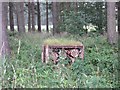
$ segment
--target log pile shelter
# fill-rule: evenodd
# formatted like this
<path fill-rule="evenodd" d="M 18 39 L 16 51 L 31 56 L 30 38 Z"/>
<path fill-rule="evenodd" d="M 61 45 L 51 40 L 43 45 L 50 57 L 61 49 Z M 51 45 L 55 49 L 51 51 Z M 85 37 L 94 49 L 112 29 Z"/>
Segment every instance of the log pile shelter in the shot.
<path fill-rule="evenodd" d="M 51 58 L 52 60 L 56 65 L 59 61 L 60 60 L 60 56 L 65 56 L 63 57 L 68 58 L 72 61 L 70 62 L 73 63 L 77 57 L 81 58 L 83 61 L 84 57 L 84 45 L 80 42 L 76 41 L 76 42 L 72 40 L 65 40 L 57 39 L 59 40 L 55 39 L 48 39 L 50 40 L 46 40 L 43 45 L 42 48 L 42 62 L 47 63 L 48 63 Z M 51 42 L 53 43 L 48 43 Z M 67 43 L 64 43 L 65 42 Z"/>

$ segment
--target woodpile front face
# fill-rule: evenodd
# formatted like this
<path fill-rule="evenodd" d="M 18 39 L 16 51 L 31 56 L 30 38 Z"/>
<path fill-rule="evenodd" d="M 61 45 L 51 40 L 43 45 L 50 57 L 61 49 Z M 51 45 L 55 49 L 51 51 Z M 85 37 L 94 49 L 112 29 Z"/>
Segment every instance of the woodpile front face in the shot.
<path fill-rule="evenodd" d="M 77 60 L 75 59 L 79 57 L 80 58 L 83 60 L 84 56 L 84 46 L 83 45 L 77 46 L 64 46 L 60 45 L 62 46 L 58 45 L 60 46 L 56 45 L 45 45 L 43 46 L 42 55 L 42 62 L 47 63 L 48 63 L 50 59 L 51 61 L 52 59 L 53 63 L 57 64 L 60 60 L 60 56 L 64 57 L 64 59 L 69 58 L 70 59 L 70 63 L 74 63 L 75 60 Z"/>

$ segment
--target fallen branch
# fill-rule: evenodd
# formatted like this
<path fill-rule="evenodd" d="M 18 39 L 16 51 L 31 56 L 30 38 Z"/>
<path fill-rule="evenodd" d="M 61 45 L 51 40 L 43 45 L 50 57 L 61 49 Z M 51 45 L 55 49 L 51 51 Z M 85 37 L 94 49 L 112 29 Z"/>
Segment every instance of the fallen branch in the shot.
<path fill-rule="evenodd" d="M 0 50 L 0 58 L 2 56 L 2 52 L 4 47 L 4 41 Z"/>
<path fill-rule="evenodd" d="M 21 41 L 19 39 L 19 43 L 18 50 L 17 54 L 19 54 L 21 45 Z"/>

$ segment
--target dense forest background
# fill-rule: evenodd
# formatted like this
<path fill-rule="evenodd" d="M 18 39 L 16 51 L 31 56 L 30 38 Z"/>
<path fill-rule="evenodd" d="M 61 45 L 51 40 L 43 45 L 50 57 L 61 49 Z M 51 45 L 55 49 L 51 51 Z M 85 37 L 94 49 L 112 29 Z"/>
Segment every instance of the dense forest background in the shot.
<path fill-rule="evenodd" d="M 118 23 L 119 25 L 119 10 L 120 2 L 48 2 L 50 1 L 43 2 L 39 2 L 39 0 L 37 2 L 31 1 L 33 2 L 0 2 L 0 56 L 1 60 L 0 62 L 1 66 L 0 71 L 1 69 L 1 84 L 2 88 L 8 88 L 24 87 L 22 88 L 29 87 L 33 88 L 36 87 L 42 88 L 47 87 L 69 87 L 74 88 L 72 87 L 93 88 L 112 88 L 119 87 L 118 68 L 119 68 L 118 53 L 118 49 L 119 43 L 118 45 L 119 28 Z M 43 41 L 51 37 L 54 38 L 69 39 L 73 39 L 82 42 L 85 47 L 85 51 L 84 60 L 77 59 L 71 66 L 63 67 L 61 64 L 55 65 L 51 63 L 47 64 L 43 64 L 41 61 L 41 56 Z M 61 63 L 65 63 L 63 59 L 61 57 Z"/>

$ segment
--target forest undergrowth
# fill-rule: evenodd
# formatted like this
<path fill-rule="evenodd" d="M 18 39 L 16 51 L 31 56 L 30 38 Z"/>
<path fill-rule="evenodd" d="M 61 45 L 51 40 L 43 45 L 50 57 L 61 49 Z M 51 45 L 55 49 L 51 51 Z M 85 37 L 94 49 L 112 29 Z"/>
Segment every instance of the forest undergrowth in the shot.
<path fill-rule="evenodd" d="M 70 66 L 64 66 L 60 63 L 66 63 L 64 62 L 66 61 L 61 58 L 60 62 L 56 65 L 55 65 L 51 63 L 46 64 L 41 62 L 41 55 L 42 47 L 44 40 L 54 36 L 48 34 L 41 33 L 43 34 L 35 33 L 28 33 L 21 35 L 17 33 L 12 33 L 10 32 L 8 38 L 10 43 L 9 43 L 11 51 L 11 55 L 8 59 L 8 57 L 4 58 L 4 61 L 2 69 L 3 70 L 2 75 L 2 87 L 5 88 L 21 88 L 19 87 L 26 88 L 79 88 L 77 87 L 84 88 L 111 88 L 118 87 L 117 75 L 118 61 L 118 54 L 117 56 L 118 50 L 117 45 L 111 46 L 107 41 L 107 40 L 106 36 L 87 36 L 89 37 L 82 36 L 84 37 L 76 36 L 76 37 L 72 35 L 62 37 L 56 36 L 55 35 L 54 38 L 58 38 L 64 39 L 68 38 L 69 39 L 74 39 L 78 41 L 82 42 L 85 47 L 85 51 L 84 60 L 77 58 L 75 62 Z"/>

